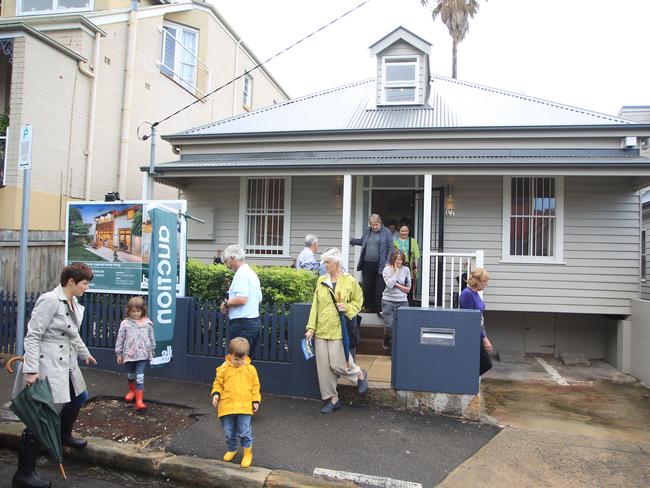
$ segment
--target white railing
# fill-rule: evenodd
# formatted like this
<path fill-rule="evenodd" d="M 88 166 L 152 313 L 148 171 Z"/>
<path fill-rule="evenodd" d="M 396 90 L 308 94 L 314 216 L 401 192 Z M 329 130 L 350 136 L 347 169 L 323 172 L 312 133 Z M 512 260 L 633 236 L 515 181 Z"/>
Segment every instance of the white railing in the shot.
<path fill-rule="evenodd" d="M 0 136 L 0 187 L 4 187 L 6 184 L 7 158 L 7 153 L 6 149 L 7 143 L 7 134 Z"/>
<path fill-rule="evenodd" d="M 198 96 L 203 97 L 210 91 L 211 83 L 211 73 L 209 67 L 191 51 L 184 46 L 175 36 L 165 29 L 161 29 L 162 33 L 163 57 L 159 64 L 161 71 L 169 76 L 190 92 L 194 92 Z M 177 49 L 174 57 L 176 64 L 180 65 L 182 71 L 182 65 L 193 66 L 193 71 L 191 74 L 185 73 L 178 73 L 175 66 L 169 66 L 165 64 L 164 51 L 168 38 L 172 40 L 179 49 Z M 205 91 L 198 88 L 199 80 L 199 66 L 204 72 Z M 179 59 L 176 61 L 177 55 Z"/>
<path fill-rule="evenodd" d="M 463 283 L 463 273 L 467 277 L 473 269 L 484 266 L 484 250 L 478 250 L 472 253 L 447 253 L 431 252 L 431 278 L 429 290 L 429 295 L 433 300 L 433 308 L 458 308 L 458 297 L 461 291 Z"/>

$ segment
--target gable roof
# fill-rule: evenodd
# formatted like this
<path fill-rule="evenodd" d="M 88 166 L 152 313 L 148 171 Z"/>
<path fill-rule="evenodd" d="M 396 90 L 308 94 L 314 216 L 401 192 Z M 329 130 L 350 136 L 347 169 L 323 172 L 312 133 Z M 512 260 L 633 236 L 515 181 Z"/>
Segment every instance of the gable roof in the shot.
<path fill-rule="evenodd" d="M 371 79 L 345 85 L 218 121 L 164 138 L 172 139 L 188 137 L 328 131 L 355 131 L 395 129 L 407 129 L 549 127 L 633 125 L 638 123 L 626 119 L 578 108 L 524 95 L 434 75 L 431 79 L 431 106 L 374 107 L 375 80 Z"/>
<path fill-rule="evenodd" d="M 370 46 L 369 49 L 371 55 L 375 55 L 382 51 L 399 40 L 403 40 L 428 55 L 430 54 L 431 43 L 418 36 L 402 26 L 400 26 Z"/>

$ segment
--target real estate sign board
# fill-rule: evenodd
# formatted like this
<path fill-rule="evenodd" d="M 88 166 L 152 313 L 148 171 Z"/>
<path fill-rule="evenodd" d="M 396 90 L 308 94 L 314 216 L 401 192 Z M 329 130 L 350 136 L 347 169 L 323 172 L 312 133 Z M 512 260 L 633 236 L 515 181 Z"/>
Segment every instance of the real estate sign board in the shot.
<path fill-rule="evenodd" d="M 149 269 L 150 257 L 156 250 L 152 248 L 152 224 L 150 212 L 151 205 L 156 203 L 186 213 L 187 203 L 183 200 L 140 201 L 90 202 L 69 202 L 67 207 L 65 260 L 66 264 L 78 261 L 84 262 L 93 270 L 94 278 L 90 284 L 89 292 L 106 292 L 132 294 L 147 294 L 149 287 Z M 184 218 L 179 217 L 177 226 L 178 238 L 177 261 L 178 265 L 176 285 L 177 296 L 185 295 L 186 236 L 186 223 Z"/>

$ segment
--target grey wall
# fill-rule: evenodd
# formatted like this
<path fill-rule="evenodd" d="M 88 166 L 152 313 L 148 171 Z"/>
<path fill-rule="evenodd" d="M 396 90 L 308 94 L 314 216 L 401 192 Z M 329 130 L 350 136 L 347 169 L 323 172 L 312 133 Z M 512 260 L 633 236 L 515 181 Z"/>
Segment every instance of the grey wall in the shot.
<path fill-rule="evenodd" d="M 650 206 L 642 210 L 642 224 L 641 228 L 646 231 L 646 262 L 646 280 L 641 282 L 641 290 L 640 288 L 641 298 L 646 300 L 650 300 L 650 260 L 648 260 L 648 253 L 650 250 Z"/>
<path fill-rule="evenodd" d="M 600 359 L 607 358 L 606 346 L 608 334 L 613 331 L 614 357 L 616 346 L 616 321 L 606 316 L 591 314 L 539 313 L 486 311 L 485 318 L 487 332 L 495 350 L 520 351 L 532 354 L 552 354 L 556 356 L 563 352 L 582 353 L 593 359 Z"/>
<path fill-rule="evenodd" d="M 445 219 L 445 252 L 472 252 L 478 249 L 485 250 L 485 265 L 492 276 L 484 297 L 489 310 L 617 314 L 628 315 L 630 311 L 630 299 L 639 297 L 639 272 L 640 232 L 639 196 L 634 193 L 630 181 L 624 178 L 565 177 L 564 222 L 564 264 L 531 264 L 502 262 L 502 203 L 503 177 L 456 177 L 453 181 L 456 215 Z M 449 179 L 434 178 L 434 186 L 449 184 Z"/>
<path fill-rule="evenodd" d="M 632 300 L 632 315 L 631 319 L 632 323 L 631 340 L 631 374 L 642 381 L 647 385 L 650 385 L 650 301 L 642 300 Z"/>

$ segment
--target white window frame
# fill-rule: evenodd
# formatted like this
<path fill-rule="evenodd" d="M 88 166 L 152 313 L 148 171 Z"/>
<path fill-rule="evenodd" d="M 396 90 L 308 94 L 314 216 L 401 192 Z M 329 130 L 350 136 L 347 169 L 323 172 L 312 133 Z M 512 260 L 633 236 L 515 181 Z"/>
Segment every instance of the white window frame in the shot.
<path fill-rule="evenodd" d="M 242 93 L 242 103 L 244 108 L 248 110 L 252 109 L 253 85 L 253 78 L 251 75 L 247 75 L 243 78 Z"/>
<path fill-rule="evenodd" d="M 382 94 L 381 92 L 382 105 L 415 105 L 419 104 L 420 78 L 420 56 L 415 54 L 413 55 L 404 55 L 384 56 L 382 59 Z M 413 82 L 406 81 L 392 82 L 387 82 L 386 71 L 386 65 L 393 63 L 402 59 L 404 63 L 413 63 L 415 66 L 415 78 Z M 390 102 L 386 100 L 386 88 L 414 88 L 414 99 L 411 101 L 405 102 L 407 101 Z"/>
<path fill-rule="evenodd" d="M 194 91 L 198 91 L 198 65 L 200 61 L 198 57 L 199 47 L 199 30 L 197 29 L 173 22 L 164 21 L 161 38 L 161 58 L 160 65 L 161 73 L 170 78 L 190 92 Z M 166 35 L 172 35 L 165 31 L 164 27 L 176 29 L 177 36 L 172 36 L 175 40 L 174 67 L 165 66 L 165 43 Z M 195 60 L 193 77 L 195 79 L 193 84 L 186 80 L 181 75 L 182 53 L 183 49 L 192 55 Z M 183 32 L 190 32 L 196 35 L 196 52 L 192 53 L 181 43 Z M 171 76 L 163 71 L 163 67 L 172 71 Z"/>
<path fill-rule="evenodd" d="M 89 6 L 71 9 L 68 8 L 64 9 L 59 9 L 58 6 L 59 0 L 52 0 L 53 8 L 51 9 L 34 11 L 32 12 L 22 12 L 23 0 L 18 0 L 16 4 L 16 15 L 19 16 L 40 15 L 54 13 L 70 13 L 77 12 L 90 11 L 94 10 L 94 0 L 89 0 Z"/>
<path fill-rule="evenodd" d="M 282 179 L 285 181 L 284 188 L 284 217 L 282 254 L 259 254 L 246 251 L 247 256 L 253 256 L 257 259 L 265 258 L 269 259 L 286 258 L 291 258 L 290 249 L 291 199 L 291 195 L 292 177 L 266 176 L 241 176 L 240 181 L 239 227 L 238 241 L 243 250 L 248 247 L 246 241 L 247 229 L 248 180 L 253 179 Z"/>
<path fill-rule="evenodd" d="M 520 263 L 536 263 L 559 264 L 565 264 L 563 251 L 564 233 L 564 176 L 533 176 L 523 175 L 521 176 L 503 176 L 503 183 L 502 233 L 502 257 L 501 262 Z M 555 256 L 515 256 L 510 254 L 510 227 L 511 205 L 511 183 L 513 178 L 555 178 L 555 237 L 554 244 Z"/>
<path fill-rule="evenodd" d="M 640 265 L 640 278 L 642 283 L 648 282 L 647 281 L 647 228 L 642 226 L 641 232 Z M 645 264 L 644 261 L 644 256 L 645 258 Z"/>

